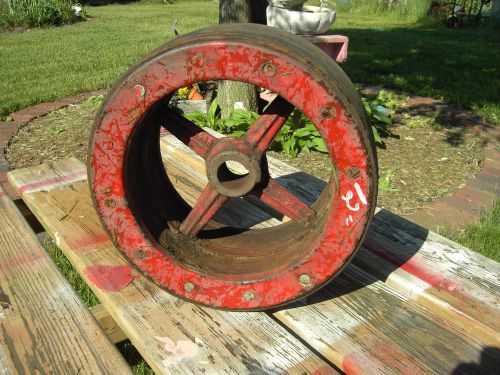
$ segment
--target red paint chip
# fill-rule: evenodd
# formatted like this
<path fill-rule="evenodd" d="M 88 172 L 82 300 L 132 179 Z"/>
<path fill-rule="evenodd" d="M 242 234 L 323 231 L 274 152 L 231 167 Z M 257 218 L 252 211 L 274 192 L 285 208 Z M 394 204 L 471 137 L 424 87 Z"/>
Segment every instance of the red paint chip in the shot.
<path fill-rule="evenodd" d="M 137 276 L 132 275 L 132 268 L 126 265 L 122 266 L 94 265 L 96 266 L 85 267 L 84 273 L 92 283 L 100 289 L 110 292 L 118 291 L 124 288 L 132 282 Z"/>

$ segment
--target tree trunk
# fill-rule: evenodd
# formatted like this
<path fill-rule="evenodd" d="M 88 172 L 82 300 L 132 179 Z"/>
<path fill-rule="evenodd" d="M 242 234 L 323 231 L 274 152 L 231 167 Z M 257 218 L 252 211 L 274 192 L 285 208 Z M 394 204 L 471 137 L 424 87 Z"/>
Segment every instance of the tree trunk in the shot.
<path fill-rule="evenodd" d="M 234 108 L 236 103 L 238 107 L 244 106 L 245 109 L 256 112 L 258 111 L 257 95 L 257 89 L 255 86 L 241 82 L 231 81 L 220 81 L 218 92 L 219 105 L 221 108 L 221 118 L 227 118 Z M 219 23 L 248 23 L 252 21 L 252 0 L 220 0 L 219 5 Z M 244 34 L 244 25 L 241 31 Z"/>
<path fill-rule="evenodd" d="M 252 2 L 251 0 L 252 6 L 252 22 L 260 24 L 267 25 L 266 9 L 268 5 L 268 1 L 266 0 L 253 0 Z"/>
<path fill-rule="evenodd" d="M 489 12 L 493 20 L 494 24 L 494 25 L 496 28 L 500 28 L 500 0 L 493 0 L 490 10 L 490 12 Z"/>

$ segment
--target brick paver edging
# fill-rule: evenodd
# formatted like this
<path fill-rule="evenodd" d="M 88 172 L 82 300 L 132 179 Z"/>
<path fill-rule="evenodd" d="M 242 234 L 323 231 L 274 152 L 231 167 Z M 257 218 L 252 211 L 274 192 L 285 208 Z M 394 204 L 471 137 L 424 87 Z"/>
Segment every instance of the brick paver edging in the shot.
<path fill-rule="evenodd" d="M 478 175 L 464 186 L 452 195 L 431 202 L 405 218 L 422 226 L 439 232 L 440 228 L 446 227 L 459 228 L 464 224 L 475 222 L 487 207 L 488 209 L 496 199 L 500 199 L 500 125 L 495 126 L 480 119 L 469 111 L 458 109 L 440 100 L 413 95 L 383 88 L 386 91 L 408 96 L 408 109 L 419 109 L 425 112 L 429 112 L 437 118 L 445 119 L 459 127 L 463 127 L 479 133 L 487 143 L 484 152 L 484 162 Z M 362 85 L 362 93 L 378 93 L 382 88 L 377 86 L 369 85 Z"/>
<path fill-rule="evenodd" d="M 495 200 L 500 198 L 500 126 L 485 123 L 468 111 L 457 109 L 441 101 L 430 98 L 409 95 L 409 106 L 428 106 L 441 116 L 445 116 L 450 120 L 458 122 L 462 126 L 481 133 L 488 143 L 485 152 L 484 164 L 476 178 L 472 180 L 452 195 L 430 203 L 406 218 L 429 229 L 437 230 L 441 227 L 447 226 L 456 228 L 464 224 L 475 221 L 486 208 L 490 207 Z M 8 164 L 4 152 L 11 137 L 17 134 L 21 126 L 34 119 L 69 105 L 76 104 L 85 100 L 92 96 L 103 94 L 106 91 L 94 91 L 73 96 L 50 103 L 42 103 L 11 114 L 12 122 L 0 122 L 0 182 L 9 193 L 13 193 L 7 181 Z M 362 89 L 368 91 L 381 89 L 379 87 L 365 85 Z"/>
<path fill-rule="evenodd" d="M 484 162 L 477 176 L 452 195 L 436 200 L 421 208 L 405 218 L 420 225 L 438 232 L 444 227 L 459 228 L 466 224 L 475 222 L 494 201 L 500 198 L 500 127 L 483 121 L 469 111 L 457 109 L 439 100 L 416 96 L 409 96 L 409 106 L 430 106 L 438 116 L 445 117 L 450 121 L 462 127 L 467 128 L 478 133 L 486 140 L 486 146 L 484 152 Z"/>
<path fill-rule="evenodd" d="M 93 96 L 104 94 L 106 91 L 100 90 L 80 94 L 62 99 L 54 102 L 43 103 L 9 114 L 13 121 L 5 122 L 0 121 L 0 184 L 12 194 L 12 191 L 7 183 L 7 173 L 9 170 L 8 163 L 5 156 L 5 150 L 11 137 L 12 137 L 18 133 L 19 129 L 30 121 L 67 106 L 79 103 Z"/>

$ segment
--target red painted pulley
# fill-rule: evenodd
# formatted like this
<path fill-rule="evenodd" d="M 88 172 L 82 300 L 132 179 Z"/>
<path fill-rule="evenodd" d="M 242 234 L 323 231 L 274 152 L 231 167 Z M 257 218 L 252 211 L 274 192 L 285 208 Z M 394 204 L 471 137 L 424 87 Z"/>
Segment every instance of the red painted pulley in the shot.
<path fill-rule="evenodd" d="M 171 293 L 193 302 L 218 308 L 236 310 L 259 310 L 296 300 L 322 287 L 343 269 L 353 256 L 364 237 L 374 212 L 377 188 L 377 166 L 373 138 L 365 111 L 357 93 L 349 79 L 333 60 L 308 41 L 280 30 L 258 25 L 222 25 L 201 30 L 181 37 L 162 46 L 128 71 L 111 90 L 97 115 L 89 149 L 89 180 L 95 204 L 104 226 L 117 247 L 146 275 Z M 242 137 L 215 138 L 172 109 L 169 103 L 176 90 L 198 81 L 238 80 L 275 92 L 277 97 Z M 331 178 L 315 202 L 310 205 L 304 203 L 269 175 L 266 151 L 295 106 L 311 120 L 325 142 L 332 164 Z M 191 208 L 174 186 L 169 170 L 163 166 L 159 142 L 162 126 L 205 160 L 208 183 Z M 268 228 L 238 228 L 219 219 L 218 211 L 238 210 L 241 201 L 250 199 L 290 218 Z M 233 173 L 225 162 L 237 162 L 247 170 L 246 174 Z"/>

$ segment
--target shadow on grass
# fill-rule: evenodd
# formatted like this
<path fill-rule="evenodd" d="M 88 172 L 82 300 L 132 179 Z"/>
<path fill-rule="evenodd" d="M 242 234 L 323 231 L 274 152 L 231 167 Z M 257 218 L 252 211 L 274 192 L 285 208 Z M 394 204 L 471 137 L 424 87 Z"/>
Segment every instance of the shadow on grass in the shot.
<path fill-rule="evenodd" d="M 439 26 L 416 25 L 412 27 L 380 28 L 334 28 L 334 33 L 348 36 L 350 40 L 348 61 L 342 66 L 352 81 L 379 84 L 419 95 L 442 99 L 447 102 L 466 109 L 473 109 L 484 114 L 497 123 L 500 113 L 500 47 L 500 33 L 487 28 L 472 30 L 452 30 Z"/>
<path fill-rule="evenodd" d="M 463 111 L 444 103 L 418 103 L 412 104 L 397 113 L 412 118 L 423 118 L 431 120 L 432 124 L 429 124 L 437 129 L 444 128 L 448 130 L 445 141 L 452 146 L 459 147 L 463 145 L 465 141 L 465 132 L 473 130 L 481 131 L 484 136 L 489 136 L 490 139 L 495 139 L 500 143 L 500 137 L 495 125 L 485 122 L 480 118 L 472 113 L 467 111 Z M 487 138 L 484 142 L 488 142 Z"/>

